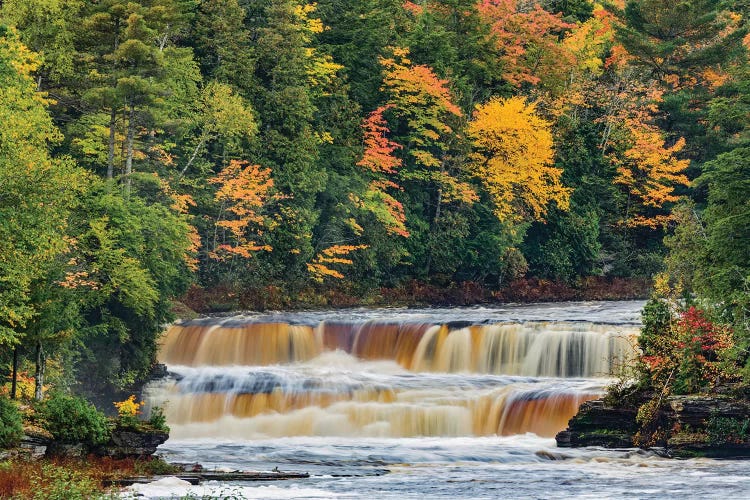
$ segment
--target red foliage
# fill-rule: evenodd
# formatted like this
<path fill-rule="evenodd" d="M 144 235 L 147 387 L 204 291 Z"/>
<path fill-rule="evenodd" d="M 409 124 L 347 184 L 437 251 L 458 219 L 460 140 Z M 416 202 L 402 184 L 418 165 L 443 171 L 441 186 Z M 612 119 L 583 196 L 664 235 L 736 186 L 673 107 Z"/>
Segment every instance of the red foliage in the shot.
<path fill-rule="evenodd" d="M 730 346 L 730 342 L 726 328 L 717 325 L 707 318 L 704 311 L 692 306 L 681 314 L 676 324 L 676 328 L 680 334 L 681 341 L 677 347 L 684 348 L 692 344 L 701 354 L 696 353 L 696 357 L 703 358 L 697 360 L 705 363 L 707 360 L 706 356 L 713 358 L 716 356 L 717 352 Z"/>

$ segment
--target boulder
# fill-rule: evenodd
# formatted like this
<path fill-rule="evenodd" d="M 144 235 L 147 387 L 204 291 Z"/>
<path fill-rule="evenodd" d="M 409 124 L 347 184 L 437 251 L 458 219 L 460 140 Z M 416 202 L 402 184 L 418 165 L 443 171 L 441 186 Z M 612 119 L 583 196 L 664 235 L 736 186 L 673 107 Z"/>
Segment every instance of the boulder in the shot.
<path fill-rule="evenodd" d="M 636 410 L 631 408 L 609 406 L 605 401 L 600 399 L 586 402 L 582 404 L 577 414 L 569 421 L 568 428 L 557 434 L 556 439 L 558 447 L 577 447 L 596 446 L 608 448 L 626 448 L 633 447 L 633 438 L 638 429 L 636 421 Z"/>
<path fill-rule="evenodd" d="M 157 447 L 166 441 L 170 437 L 167 432 L 150 429 L 114 429 L 110 441 L 104 445 L 95 449 L 94 453 L 101 456 L 106 456 L 114 458 L 141 458 L 153 455 L 156 451 Z"/>

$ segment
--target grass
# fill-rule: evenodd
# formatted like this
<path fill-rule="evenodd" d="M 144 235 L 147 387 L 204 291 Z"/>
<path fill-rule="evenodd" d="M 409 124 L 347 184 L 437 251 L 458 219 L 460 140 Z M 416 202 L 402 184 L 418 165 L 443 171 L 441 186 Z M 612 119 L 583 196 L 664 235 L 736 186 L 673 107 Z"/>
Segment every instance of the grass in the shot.
<path fill-rule="evenodd" d="M 157 457 L 142 460 L 126 459 L 118 460 L 91 456 L 85 459 L 46 459 L 38 461 L 12 460 L 0 462 L 0 498 L 15 500 L 74 500 L 115 498 L 116 488 L 104 486 L 108 481 L 132 476 L 174 473 L 176 469 Z"/>

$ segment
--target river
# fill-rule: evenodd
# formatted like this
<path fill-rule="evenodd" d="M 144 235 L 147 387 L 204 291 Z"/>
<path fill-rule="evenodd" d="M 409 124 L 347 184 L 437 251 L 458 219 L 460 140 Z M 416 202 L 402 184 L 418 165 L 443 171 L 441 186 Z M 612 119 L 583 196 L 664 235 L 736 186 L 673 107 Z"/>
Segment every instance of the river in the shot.
<path fill-rule="evenodd" d="M 310 479 L 265 483 L 209 483 L 191 487 L 173 481 L 138 488 L 139 493 L 152 498 L 185 496 L 219 498 L 582 498 L 747 497 L 750 492 L 750 462 L 703 460 L 676 461 L 638 450 L 558 449 L 553 435 L 563 429 L 581 402 L 598 397 L 633 355 L 643 301 L 619 302 L 591 302 L 438 309 L 357 309 L 341 311 L 259 314 L 197 320 L 173 326 L 165 337 L 160 355 L 172 376 L 148 387 L 148 404 L 165 406 L 172 437 L 158 451 L 170 462 L 199 462 L 209 469 L 308 472 Z"/>

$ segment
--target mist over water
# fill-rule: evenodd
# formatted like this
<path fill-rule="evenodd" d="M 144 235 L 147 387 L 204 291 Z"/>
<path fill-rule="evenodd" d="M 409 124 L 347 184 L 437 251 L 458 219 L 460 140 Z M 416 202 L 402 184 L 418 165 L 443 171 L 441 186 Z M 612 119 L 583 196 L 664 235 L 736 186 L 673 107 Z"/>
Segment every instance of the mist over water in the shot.
<path fill-rule="evenodd" d="M 153 496 L 217 494 L 231 487 L 239 498 L 415 498 L 582 497 L 659 496 L 676 476 L 684 483 L 699 482 L 706 496 L 739 491 L 748 484 L 741 473 L 750 472 L 744 463 L 704 461 L 672 462 L 641 451 L 557 450 L 552 437 L 565 426 L 582 402 L 596 398 L 633 355 L 642 301 L 529 305 L 494 308 L 358 310 L 207 318 L 176 325 L 166 334 L 160 356 L 172 375 L 148 388 L 149 403 L 165 406 L 172 437 L 160 450 L 171 460 L 193 462 L 223 469 L 305 471 L 312 475 L 311 479 L 260 486 L 216 484 L 187 489 L 173 485 Z M 667 482 L 655 478 L 667 474 Z"/>

